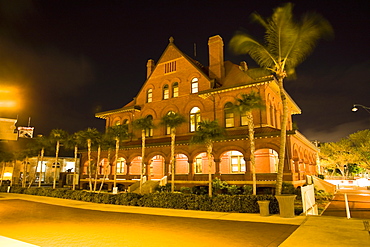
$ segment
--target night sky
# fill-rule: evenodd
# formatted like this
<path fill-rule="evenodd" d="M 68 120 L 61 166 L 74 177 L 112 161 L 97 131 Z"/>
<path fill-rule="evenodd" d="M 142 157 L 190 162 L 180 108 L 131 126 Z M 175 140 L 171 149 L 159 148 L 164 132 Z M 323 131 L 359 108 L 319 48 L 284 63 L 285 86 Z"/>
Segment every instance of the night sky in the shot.
<path fill-rule="evenodd" d="M 230 0 L 220 1 L 213 0 L 207 1 L 166 1 L 86 0 L 36 1 L 0 0 L 0 87 L 15 86 L 19 88 L 20 109 L 8 111 L 0 108 L 0 117 L 19 118 L 17 126 L 27 126 L 30 117 L 36 133 L 48 135 L 51 129 L 61 128 L 71 133 L 94 126 L 103 132 L 105 121 L 94 117 L 96 112 L 120 108 L 132 100 L 136 95 L 146 79 L 146 64 L 148 59 L 153 59 L 157 62 L 168 43 L 169 37 L 173 36 L 177 47 L 190 56 L 194 58 L 194 44 L 196 44 L 196 59 L 208 67 L 208 38 L 218 34 L 223 38 L 225 45 L 225 59 L 236 63 L 245 60 L 250 67 L 257 67 L 248 55 L 233 55 L 228 48 L 228 43 L 236 31 L 243 30 L 258 37 L 262 35 L 262 29 L 256 24 L 250 22 L 250 14 L 255 11 L 266 17 L 271 15 L 273 8 L 286 1 L 271 0 L 247 1 Z M 299 16 L 306 11 L 315 11 L 323 15 L 333 26 L 336 36 L 330 41 L 321 40 L 311 55 L 297 69 L 297 80 L 285 82 L 287 91 L 302 110 L 302 114 L 295 116 L 293 120 L 298 124 L 299 130 L 311 140 L 328 141 L 335 141 L 359 130 L 370 128 L 370 114 L 361 108 L 355 113 L 351 111 L 353 103 L 370 106 L 370 48 L 370 29 L 368 0 L 340 1 L 336 0 L 306 1 L 295 1 L 294 15 Z"/>

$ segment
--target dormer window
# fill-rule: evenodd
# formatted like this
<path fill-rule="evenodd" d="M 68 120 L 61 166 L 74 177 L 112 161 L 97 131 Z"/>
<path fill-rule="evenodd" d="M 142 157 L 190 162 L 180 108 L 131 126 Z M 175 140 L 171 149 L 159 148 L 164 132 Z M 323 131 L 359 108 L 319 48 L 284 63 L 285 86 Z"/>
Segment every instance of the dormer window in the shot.
<path fill-rule="evenodd" d="M 197 79 L 196 77 L 192 79 L 191 82 L 191 93 L 198 93 L 198 77 Z"/>
<path fill-rule="evenodd" d="M 163 88 L 163 99 L 169 99 L 169 86 L 166 84 Z"/>
<path fill-rule="evenodd" d="M 153 93 L 151 88 L 147 90 L 147 103 L 153 102 L 152 101 L 152 93 Z"/>

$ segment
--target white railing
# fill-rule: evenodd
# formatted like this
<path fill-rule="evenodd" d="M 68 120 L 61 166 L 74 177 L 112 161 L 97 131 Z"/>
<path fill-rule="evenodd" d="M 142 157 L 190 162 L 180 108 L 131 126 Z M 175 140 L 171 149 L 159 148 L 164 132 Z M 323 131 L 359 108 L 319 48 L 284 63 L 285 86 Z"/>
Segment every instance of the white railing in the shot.
<path fill-rule="evenodd" d="M 165 186 L 167 183 L 167 176 L 165 176 L 159 180 L 159 185 L 161 186 Z"/>

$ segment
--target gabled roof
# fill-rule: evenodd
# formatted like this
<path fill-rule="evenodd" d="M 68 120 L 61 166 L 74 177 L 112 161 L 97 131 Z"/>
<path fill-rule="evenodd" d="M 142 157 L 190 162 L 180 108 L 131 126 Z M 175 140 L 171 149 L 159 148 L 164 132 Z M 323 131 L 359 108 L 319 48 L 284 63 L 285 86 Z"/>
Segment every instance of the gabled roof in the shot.
<path fill-rule="evenodd" d="M 139 112 L 141 109 L 141 107 L 139 106 L 134 106 L 136 105 L 131 106 L 130 103 L 135 102 L 133 101 L 131 102 L 125 106 L 121 108 L 107 111 L 101 112 L 95 114 L 95 117 L 103 119 L 105 119 L 110 115 L 118 113 L 126 112 L 137 111 Z"/>

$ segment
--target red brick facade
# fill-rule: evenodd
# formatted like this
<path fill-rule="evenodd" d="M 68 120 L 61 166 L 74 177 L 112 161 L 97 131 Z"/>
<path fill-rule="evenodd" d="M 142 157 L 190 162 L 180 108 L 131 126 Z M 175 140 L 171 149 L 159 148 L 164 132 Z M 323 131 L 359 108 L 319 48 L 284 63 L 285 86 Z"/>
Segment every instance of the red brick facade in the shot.
<path fill-rule="evenodd" d="M 212 169 L 214 176 L 233 184 L 243 185 L 252 184 L 249 157 L 249 146 L 247 126 L 243 125 L 243 118 L 226 107 L 231 103 L 235 103 L 235 98 L 242 93 L 258 92 L 262 97 L 266 106 L 264 110 L 257 110 L 253 112 L 255 131 L 257 186 L 262 187 L 273 187 L 276 179 L 277 155 L 279 151 L 280 133 L 280 118 L 282 114 L 281 102 L 278 91 L 278 87 L 273 77 L 265 77 L 257 81 L 250 78 L 245 72 L 248 68 L 244 61 L 239 66 L 223 59 L 223 42 L 220 36 L 214 36 L 209 39 L 209 66 L 205 67 L 180 51 L 175 45 L 171 37 L 170 42 L 157 63 L 150 59 L 147 64 L 147 79 L 134 100 L 122 108 L 96 114 L 97 118 L 106 119 L 106 127 L 127 123 L 134 137 L 124 143 L 120 148 L 118 166 L 115 166 L 114 150 L 110 156 L 109 186 L 111 186 L 113 174 L 117 170 L 118 184 L 123 184 L 127 187 L 140 177 L 141 151 L 141 131 L 134 130 L 131 125 L 133 120 L 142 117 L 152 116 L 155 127 L 146 139 L 145 172 L 147 179 L 160 179 L 166 176 L 170 177 L 170 137 L 166 127 L 160 125 L 160 118 L 170 111 L 182 114 L 188 121 L 176 129 L 176 154 L 175 177 L 176 187 L 207 184 L 208 160 L 202 153 L 206 152 L 205 146 L 189 144 L 195 125 L 193 120 L 216 119 L 227 131 L 227 135 L 224 140 L 215 143 L 213 152 L 214 162 Z M 297 186 L 305 183 L 305 175 L 316 174 L 316 147 L 301 134 L 297 130 L 293 130 L 291 115 L 300 114 L 300 110 L 293 100 L 289 98 L 289 114 L 286 159 L 284 170 L 284 181 L 289 181 Z M 108 155 L 107 151 L 102 151 L 102 159 L 99 163 L 101 170 L 108 164 L 107 159 Z M 81 163 L 87 165 L 87 155 L 83 153 Z M 96 159 L 97 154 L 93 152 L 92 157 Z M 81 182 L 86 183 L 83 175 Z"/>

